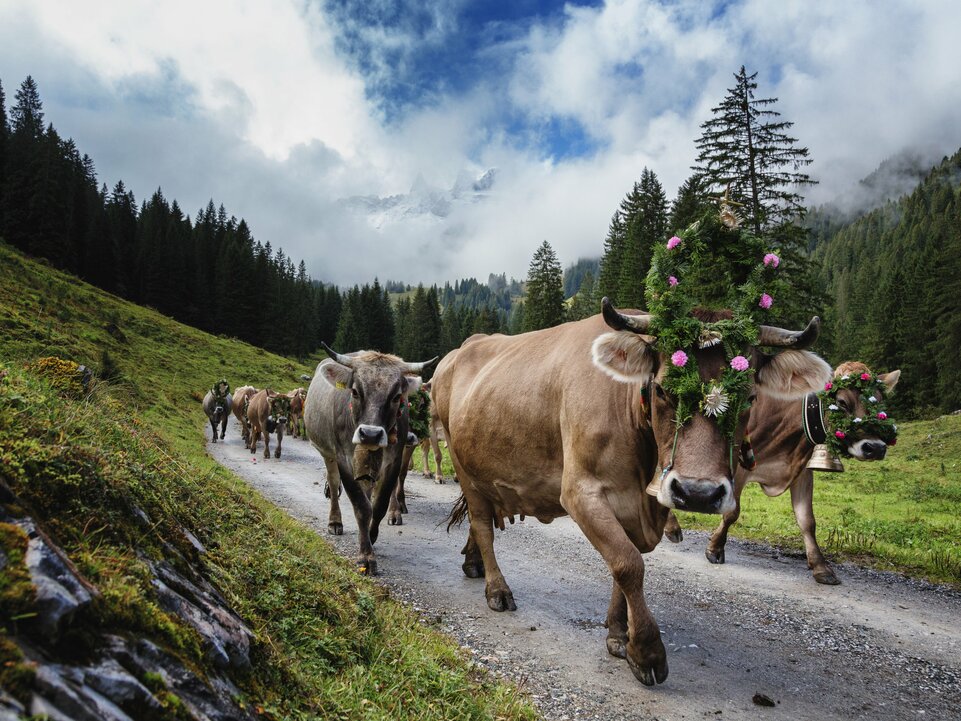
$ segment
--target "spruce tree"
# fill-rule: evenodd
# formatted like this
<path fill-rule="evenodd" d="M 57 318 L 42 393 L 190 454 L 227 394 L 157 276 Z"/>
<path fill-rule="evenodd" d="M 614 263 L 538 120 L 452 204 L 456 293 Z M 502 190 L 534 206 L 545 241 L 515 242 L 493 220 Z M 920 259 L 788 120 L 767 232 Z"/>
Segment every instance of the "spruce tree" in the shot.
<path fill-rule="evenodd" d="M 527 282 L 527 298 L 525 304 L 525 330 L 530 331 L 552 327 L 564 322 L 565 310 L 563 290 L 563 272 L 556 254 L 550 244 L 545 239 L 535 252 L 529 267 Z"/>
<path fill-rule="evenodd" d="M 621 262 L 624 250 L 625 238 L 625 230 L 620 211 L 616 211 L 612 217 L 604 246 L 596 288 L 596 294 L 599 299 L 605 297 L 616 300 L 619 286 Z"/>
<path fill-rule="evenodd" d="M 591 316 L 599 312 L 600 306 L 600 302 L 595 296 L 595 284 L 593 274 L 589 271 L 584 275 L 579 288 L 572 298 L 568 313 L 569 320 L 580 320 Z"/>
<path fill-rule="evenodd" d="M 662 187 L 654 172 L 644 167 L 640 182 L 635 184 L 632 190 L 621 204 L 620 212 L 625 230 L 623 250 L 621 254 L 616 302 L 619 306 L 627 308 L 642 308 L 644 304 L 644 281 L 649 270 L 654 244 L 664 239 L 667 227 L 667 201 Z"/>
<path fill-rule="evenodd" d="M 702 134 L 697 141 L 698 157 L 693 170 L 702 177 L 709 191 L 718 194 L 730 187 L 730 198 L 744 204 L 741 212 L 746 223 L 756 235 L 761 235 L 763 230 L 796 220 L 804 214 L 803 198 L 797 189 L 816 182 L 800 170 L 812 162 L 807 148 L 797 146 L 797 139 L 786 134 L 794 123 L 780 119 L 780 113 L 771 109 L 778 98 L 755 98 L 757 72 L 748 75 L 744 66 L 734 75 L 735 84 L 718 106 L 712 108 L 713 117 L 701 124 Z"/>
<path fill-rule="evenodd" d="M 697 174 L 693 174 L 682 184 L 671 206 L 668 223 L 669 233 L 676 234 L 685 229 L 701 216 L 711 202 L 707 195 L 703 178 Z"/>

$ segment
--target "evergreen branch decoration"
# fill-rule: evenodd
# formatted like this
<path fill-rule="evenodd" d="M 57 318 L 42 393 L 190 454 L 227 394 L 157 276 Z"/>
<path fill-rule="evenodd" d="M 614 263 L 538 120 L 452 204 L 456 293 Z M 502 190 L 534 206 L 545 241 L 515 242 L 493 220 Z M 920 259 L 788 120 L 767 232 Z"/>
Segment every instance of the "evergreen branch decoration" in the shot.
<path fill-rule="evenodd" d="M 715 419 L 723 434 L 733 442 L 740 414 L 749 407 L 748 396 L 754 373 L 742 353 L 759 340 L 759 325 L 766 320 L 784 284 L 776 275 L 781 258 L 774 252 L 766 252 L 761 239 L 730 224 L 728 201 L 721 197 L 721 212 L 713 208 L 680 234 L 656 246 L 646 282 L 647 307 L 652 316 L 650 331 L 663 355 L 670 358 L 662 385 L 677 399 L 676 422 L 683 425 L 698 411 Z M 695 357 L 696 350 L 722 344 L 726 366 L 719 376 L 702 382 Z M 730 310 L 732 317 L 702 322 L 694 313 L 700 310 Z"/>
<path fill-rule="evenodd" d="M 848 449 L 853 442 L 868 437 L 877 438 L 890 446 L 896 445 L 897 436 L 897 424 L 886 413 L 883 394 L 886 387 L 883 381 L 876 375 L 865 372 L 860 374 L 850 374 L 842 376 L 826 383 L 823 391 L 818 393 L 823 405 L 827 407 L 827 424 L 830 429 L 825 442 L 835 457 L 850 456 Z M 840 407 L 837 401 L 838 392 L 845 389 L 852 389 L 866 401 L 867 413 L 865 417 L 852 417 Z"/>

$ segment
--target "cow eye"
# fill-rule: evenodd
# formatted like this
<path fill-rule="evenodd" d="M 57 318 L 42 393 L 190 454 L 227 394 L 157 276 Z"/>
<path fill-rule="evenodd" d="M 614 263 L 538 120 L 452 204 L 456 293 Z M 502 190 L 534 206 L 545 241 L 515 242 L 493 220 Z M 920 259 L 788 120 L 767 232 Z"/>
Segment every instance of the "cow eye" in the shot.
<path fill-rule="evenodd" d="M 354 398 L 359 398 L 359 394 L 358 390 L 354 387 L 351 388 L 351 393 Z"/>
<path fill-rule="evenodd" d="M 847 412 L 849 411 L 849 407 L 847 401 L 843 399 L 838 399 L 838 404 L 839 406 L 843 411 Z"/>

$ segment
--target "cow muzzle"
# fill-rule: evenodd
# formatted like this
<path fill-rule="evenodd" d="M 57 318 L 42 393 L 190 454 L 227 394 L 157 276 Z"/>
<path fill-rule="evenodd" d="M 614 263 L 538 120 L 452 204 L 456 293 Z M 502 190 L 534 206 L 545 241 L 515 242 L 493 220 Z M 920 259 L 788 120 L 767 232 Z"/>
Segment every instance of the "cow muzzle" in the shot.
<path fill-rule="evenodd" d="M 356 445 L 371 449 L 386 447 L 388 444 L 388 435 L 386 430 L 380 426 L 361 424 L 356 428 L 352 441 Z"/>
<path fill-rule="evenodd" d="M 672 473 L 662 484 L 658 496 L 658 501 L 668 508 L 708 514 L 723 514 L 733 510 L 736 504 L 731 480 L 726 478 L 720 480 L 712 479 L 699 479 L 685 478 Z"/>
<path fill-rule="evenodd" d="M 872 439 L 865 439 L 854 442 L 848 449 L 848 453 L 857 460 L 883 460 L 886 454 L 887 446 L 883 441 Z"/>

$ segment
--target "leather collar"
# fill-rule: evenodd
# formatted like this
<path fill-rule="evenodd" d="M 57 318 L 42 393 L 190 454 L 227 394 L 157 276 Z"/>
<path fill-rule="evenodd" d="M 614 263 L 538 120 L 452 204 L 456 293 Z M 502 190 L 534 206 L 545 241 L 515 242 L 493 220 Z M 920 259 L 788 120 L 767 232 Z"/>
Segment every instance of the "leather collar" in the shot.
<path fill-rule="evenodd" d="M 827 438 L 827 434 L 824 422 L 823 412 L 821 399 L 816 392 L 810 392 L 805 396 L 802 408 L 802 422 L 805 435 L 808 441 L 815 445 L 823 444 Z"/>

